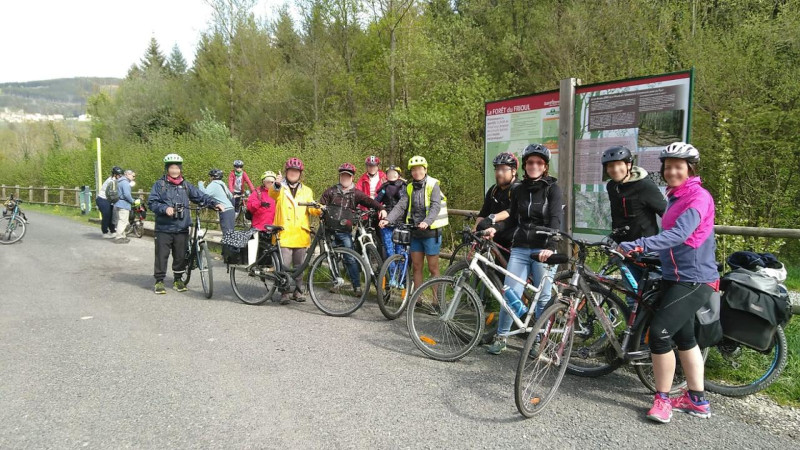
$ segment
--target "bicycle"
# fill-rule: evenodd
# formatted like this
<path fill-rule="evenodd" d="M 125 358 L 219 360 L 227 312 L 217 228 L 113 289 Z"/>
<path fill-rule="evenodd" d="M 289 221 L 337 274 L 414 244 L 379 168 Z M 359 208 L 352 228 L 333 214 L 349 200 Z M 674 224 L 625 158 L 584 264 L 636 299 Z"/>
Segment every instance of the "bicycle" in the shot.
<path fill-rule="evenodd" d="M 202 227 L 200 216 L 200 212 L 205 208 L 193 206 L 188 207 L 194 214 L 194 221 L 189 239 L 187 244 L 186 255 L 187 267 L 180 280 L 187 286 L 191 278 L 192 271 L 196 269 L 200 272 L 201 283 L 206 299 L 212 298 L 213 293 L 213 276 L 210 253 L 205 238 L 208 230 L 207 225 L 201 234 L 200 230 Z"/>
<path fill-rule="evenodd" d="M 321 205 L 315 202 L 301 203 L 300 206 L 322 209 L 323 219 L 316 230 L 311 230 L 314 237 L 303 261 L 297 268 L 288 268 L 282 258 L 279 233 L 284 229 L 280 226 L 268 225 L 259 234 L 259 240 L 263 239 L 263 247 L 254 263 L 246 265 L 228 265 L 232 287 L 236 296 L 244 303 L 252 305 L 262 304 L 272 297 L 276 291 L 283 293 L 291 293 L 296 289 L 295 279 L 310 267 L 307 284 L 310 297 L 319 310 L 328 315 L 341 317 L 350 315 L 362 306 L 366 297 L 367 289 L 362 289 L 361 295 L 355 295 L 354 290 L 344 290 L 348 261 L 357 265 L 359 283 L 365 288 L 370 284 L 369 272 L 361 256 L 352 249 L 334 246 L 332 237 L 325 228 L 324 219 L 326 212 Z M 317 248 L 321 252 L 314 258 Z"/>
<path fill-rule="evenodd" d="M 140 203 L 134 203 L 129 219 L 129 223 L 126 227 L 125 231 L 126 235 L 133 235 L 140 239 L 143 235 L 144 227 L 143 222 L 146 217 L 146 209 L 140 200 L 136 200 Z"/>
<path fill-rule="evenodd" d="M 245 191 L 245 193 L 234 193 L 233 195 L 234 209 L 236 214 L 235 221 L 235 226 L 239 228 L 247 230 L 251 228 L 252 223 L 247 217 L 247 211 L 246 204 L 250 191 Z"/>
<path fill-rule="evenodd" d="M 462 232 L 462 242 L 457 246 L 455 248 L 448 259 L 448 268 L 459 261 L 468 261 L 470 254 L 474 251 L 472 239 L 470 234 L 472 230 L 468 225 L 464 225 Z M 478 216 L 474 213 L 469 213 L 465 218 L 466 222 L 474 221 Z"/>
<path fill-rule="evenodd" d="M 378 274 L 376 284 L 378 305 L 383 315 L 389 320 L 393 320 L 399 317 L 405 310 L 409 296 L 413 290 L 412 262 L 409 250 L 410 248 L 411 233 L 416 227 L 406 224 L 398 224 L 393 231 L 392 240 L 394 244 L 403 246 L 403 251 L 387 258 L 383 263 Z"/>
<path fill-rule="evenodd" d="M 432 278 L 420 285 L 411 296 L 407 312 L 407 325 L 414 344 L 424 353 L 431 358 L 442 361 L 455 361 L 461 359 L 474 348 L 483 337 L 485 321 L 485 312 L 480 297 L 470 284 L 470 279 L 473 273 L 488 290 L 494 300 L 510 315 L 516 328 L 509 335 L 521 334 L 531 331 L 529 325 L 534 315 L 535 306 L 546 282 L 552 281 L 552 276 L 547 271 L 538 286 L 531 284 L 492 261 L 480 252 L 476 252 L 471 260 L 468 268 L 455 277 L 440 276 Z M 525 290 L 535 293 L 530 301 L 532 306 L 522 318 L 516 316 L 495 284 L 483 267 L 489 268 L 522 284 Z M 552 265 L 568 262 L 567 255 L 554 254 L 544 263 Z M 477 232 L 474 237 L 479 240 L 486 232 Z M 492 246 L 492 242 L 484 239 L 484 246 Z M 538 253 L 531 257 L 538 257 Z"/>
<path fill-rule="evenodd" d="M 373 237 L 375 230 L 372 225 L 378 212 L 372 208 L 366 211 L 356 210 L 353 211 L 359 216 L 355 225 L 356 238 L 354 241 L 354 250 L 361 255 L 364 261 L 367 262 L 370 278 L 373 282 L 377 294 L 379 275 L 383 260 Z"/>
<path fill-rule="evenodd" d="M 0 244 L 12 244 L 22 239 L 26 231 L 27 218 L 21 210 L 19 205 L 24 202 L 20 199 L 15 199 L 13 193 L 5 204 L 5 209 L 3 213 L 2 223 L 0 221 Z"/>
<path fill-rule="evenodd" d="M 634 294 L 637 298 L 629 314 L 626 305 L 602 285 L 606 280 L 592 271 L 585 263 L 589 247 L 599 247 L 620 258 L 630 261 L 635 260 L 618 252 L 606 242 L 590 243 L 576 239 L 566 233 L 537 226 L 537 233 L 564 238 L 572 242 L 578 253 L 573 275 L 559 299 L 546 309 L 532 327 L 536 332 L 529 335 L 521 354 L 515 379 L 515 402 L 520 413 L 526 417 L 531 417 L 541 411 L 554 396 L 573 356 L 584 350 L 572 351 L 576 335 L 583 339 L 594 337 L 599 324 L 602 331 L 598 340 L 584 347 L 591 355 L 602 356 L 602 365 L 593 369 L 595 377 L 610 372 L 624 363 L 633 365 L 638 377 L 651 391 L 655 392 L 655 385 L 649 348 L 644 348 L 649 338 L 649 327 L 655 305 L 659 298 L 659 283 L 653 283 L 649 275 L 661 262 L 657 259 L 642 257 L 637 261 L 645 269 L 641 280 L 646 280 Z M 677 371 L 671 392 L 677 392 L 684 384 Z M 549 376 L 551 386 L 543 386 L 544 379 Z M 603 293 L 602 302 L 595 294 L 595 290 Z M 641 315 L 639 310 L 643 305 L 645 309 Z M 627 271 L 623 264 L 619 270 Z"/>

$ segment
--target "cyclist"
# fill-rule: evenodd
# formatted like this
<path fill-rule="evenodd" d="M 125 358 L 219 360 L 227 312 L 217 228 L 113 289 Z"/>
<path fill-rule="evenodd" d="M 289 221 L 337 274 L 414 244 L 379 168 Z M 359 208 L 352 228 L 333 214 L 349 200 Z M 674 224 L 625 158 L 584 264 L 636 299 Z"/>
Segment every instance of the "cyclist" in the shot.
<path fill-rule="evenodd" d="M 715 205 L 711 194 L 703 188 L 697 172 L 697 164 L 700 158 L 699 151 L 689 143 L 675 142 L 661 151 L 661 174 L 668 186 L 667 192 L 668 204 L 662 220 L 663 231 L 655 236 L 643 237 L 631 242 L 621 242 L 620 251 L 658 252 L 662 263 L 661 299 L 650 325 L 650 346 L 657 391 L 652 408 L 646 413 L 649 419 L 663 423 L 670 422 L 673 409 L 704 418 L 710 417 L 710 406 L 704 395 L 704 362 L 694 334 L 695 314 L 719 287 L 719 277 L 715 260 L 716 245 L 714 231 Z M 683 370 L 687 380 L 688 390 L 679 397 L 671 399 L 667 396 L 673 380 L 676 362 L 671 342 L 677 346 Z"/>
<path fill-rule="evenodd" d="M 320 216 L 320 210 L 298 205 L 298 203 L 306 203 L 315 201 L 312 189 L 301 182 L 304 164 L 299 158 L 293 157 L 288 159 L 284 166 L 286 174 L 285 179 L 279 172 L 277 178 L 269 192 L 270 197 L 275 200 L 275 224 L 284 228 L 280 233 L 282 259 L 286 265 L 299 266 L 305 258 L 307 250 L 311 243 L 310 232 L 310 216 Z M 302 288 L 303 274 L 297 275 L 293 299 L 298 302 L 305 302 Z M 281 305 L 289 304 L 289 293 L 283 293 L 281 299 Z"/>
<path fill-rule="evenodd" d="M 355 173 L 355 166 L 350 163 L 343 163 L 338 167 L 339 177 L 339 183 L 328 188 L 322 195 L 320 199 L 320 204 L 324 205 L 329 219 L 326 229 L 330 223 L 335 245 L 353 249 L 352 225 L 356 218 L 355 208 L 360 206 L 379 210 L 379 219 L 383 219 L 386 215 L 383 205 L 354 187 L 353 180 Z M 353 289 L 356 296 L 360 296 L 364 293 L 361 288 L 358 266 L 350 256 L 345 255 L 344 259 L 353 285 Z"/>
<path fill-rule="evenodd" d="M 224 235 L 229 232 L 233 231 L 235 226 L 235 213 L 232 202 L 233 196 L 226 184 L 222 182 L 223 172 L 219 169 L 211 169 L 208 174 L 210 179 L 208 186 L 204 186 L 202 181 L 198 182 L 199 189 L 205 194 L 210 196 L 219 204 L 223 205 L 224 209 L 219 212 L 220 229 Z"/>
<path fill-rule="evenodd" d="M 382 184 L 386 182 L 387 178 L 386 174 L 379 169 L 380 161 L 378 157 L 370 155 L 365 159 L 366 171 L 359 179 L 356 185 L 357 189 L 363 192 L 373 199 L 376 197 L 378 189 Z"/>
<path fill-rule="evenodd" d="M 124 174 L 123 169 L 118 166 L 114 166 L 111 171 L 111 175 L 104 181 L 99 191 L 97 192 L 96 203 L 101 214 L 102 220 L 101 225 L 102 237 L 106 239 L 113 239 L 116 233 L 116 225 L 114 219 L 113 206 L 109 201 L 106 194 L 107 187 Z"/>
<path fill-rule="evenodd" d="M 275 216 L 275 202 L 269 196 L 269 192 L 278 176 L 273 171 L 265 171 L 261 178 L 261 185 L 254 191 L 250 195 L 247 202 L 247 208 L 252 216 L 252 227 L 258 229 L 263 230 L 264 226 L 273 224 Z"/>
<path fill-rule="evenodd" d="M 633 165 L 632 151 L 623 146 L 613 146 L 604 151 L 601 160 L 605 172 L 610 179 L 607 184 L 607 191 L 611 207 L 612 227 L 615 231 L 610 237 L 617 242 L 630 241 L 657 234 L 659 229 L 657 220 L 657 216 L 663 215 L 666 205 L 666 199 L 644 169 Z M 642 274 L 642 269 L 634 264 L 625 264 L 638 282 Z M 623 281 L 629 289 L 634 289 L 624 276 Z M 634 304 L 635 299 L 629 296 L 627 300 L 630 305 Z"/>
<path fill-rule="evenodd" d="M 496 214 L 509 209 L 512 189 L 518 182 L 516 176 L 519 164 L 517 157 L 511 153 L 507 152 L 499 153 L 493 160 L 493 163 L 496 183 L 487 192 L 481 209 L 478 215 L 477 222 L 480 223 L 483 219 L 488 218 L 492 219 L 496 217 Z M 507 250 L 511 247 L 513 235 L 515 230 L 512 228 L 506 228 L 503 232 L 496 234 L 493 240 L 499 245 Z M 499 249 L 503 256 L 507 262 L 510 255 L 505 249 Z"/>
<path fill-rule="evenodd" d="M 442 238 L 441 229 L 448 224 L 446 198 L 442 192 L 439 180 L 427 175 L 428 169 L 427 160 L 421 156 L 413 156 L 408 163 L 408 168 L 411 172 L 412 182 L 408 184 L 405 192 L 389 214 L 386 219 L 381 220 L 379 224 L 382 229 L 391 223 L 395 223 L 403 217 L 418 229 L 412 231 L 410 249 L 412 260 L 415 287 L 421 285 L 423 278 L 423 270 L 424 260 L 427 259 L 428 267 L 432 276 L 439 276 L 439 256 Z"/>
<path fill-rule="evenodd" d="M 254 191 L 255 189 L 249 177 L 243 168 L 244 162 L 238 159 L 233 162 L 234 169 L 229 173 L 228 182 L 228 187 L 234 196 L 234 207 L 236 214 L 240 211 L 242 204 L 242 198 L 245 187 L 245 182 L 249 189 L 250 192 Z"/>
<path fill-rule="evenodd" d="M 202 192 L 184 178 L 182 169 L 183 159 L 177 154 L 167 154 L 163 160 L 165 173 L 152 187 L 148 200 L 148 206 L 155 216 L 155 258 L 154 271 L 155 285 L 154 290 L 156 294 L 167 294 L 163 281 L 166 275 L 168 260 L 171 252 L 173 260 L 172 267 L 174 276 L 173 289 L 184 293 L 187 289 L 181 279 L 186 267 L 186 252 L 188 247 L 189 229 L 191 225 L 191 212 L 188 208 L 190 201 L 201 205 L 214 207 L 219 211 L 224 211 L 224 206 Z"/>
<path fill-rule="evenodd" d="M 510 256 L 507 269 L 522 279 L 531 278 L 533 284 L 538 285 L 545 276 L 547 267 L 543 262 L 554 253 L 556 243 L 551 241 L 545 236 L 536 233 L 535 227 L 541 226 L 557 229 L 561 228 L 562 214 L 562 192 L 554 177 L 549 176 L 550 150 L 541 144 L 530 144 L 522 152 L 522 163 L 524 174 L 523 181 L 512 188 L 509 209 L 490 217 L 484 218 L 480 228 L 487 227 L 488 236 L 492 237 L 509 229 L 514 229 Z M 502 307 L 499 314 L 498 330 L 494 342 L 487 350 L 491 354 L 498 354 L 505 350 L 507 337 L 513 320 Z M 536 306 L 535 315 L 539 316 L 550 298 L 551 284 L 549 281 L 544 284 Z M 507 276 L 503 284 L 511 289 L 518 298 L 522 297 L 523 285 Z M 538 253 L 538 261 L 531 260 L 531 255 Z"/>
<path fill-rule="evenodd" d="M 387 211 L 391 211 L 405 193 L 407 184 L 405 180 L 400 178 L 401 172 L 401 168 L 395 165 L 390 165 L 386 170 L 387 181 L 380 186 L 376 198 L 378 202 L 382 203 Z M 394 244 L 392 240 L 393 226 L 387 226 L 380 229 L 381 237 L 387 258 L 395 254 L 400 254 L 406 251 L 404 245 Z M 394 271 L 395 262 L 390 269 Z"/>

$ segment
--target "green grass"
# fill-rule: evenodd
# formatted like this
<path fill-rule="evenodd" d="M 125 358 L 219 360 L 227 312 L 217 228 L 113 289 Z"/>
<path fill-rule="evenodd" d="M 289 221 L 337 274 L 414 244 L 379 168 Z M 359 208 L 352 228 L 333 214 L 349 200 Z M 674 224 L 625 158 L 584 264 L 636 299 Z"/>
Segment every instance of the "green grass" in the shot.
<path fill-rule="evenodd" d="M 787 272 L 787 279 L 785 283 L 786 287 L 790 290 L 795 291 L 800 291 L 800 266 L 796 265 L 791 266 L 787 264 L 786 268 Z"/>

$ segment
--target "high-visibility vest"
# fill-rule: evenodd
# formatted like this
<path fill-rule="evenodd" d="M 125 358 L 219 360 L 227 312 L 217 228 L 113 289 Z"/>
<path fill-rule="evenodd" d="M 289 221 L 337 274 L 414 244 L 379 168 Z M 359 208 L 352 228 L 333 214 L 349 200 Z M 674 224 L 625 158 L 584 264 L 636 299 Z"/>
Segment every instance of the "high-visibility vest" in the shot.
<path fill-rule="evenodd" d="M 440 187 L 441 201 L 441 207 L 438 216 L 430 226 L 430 229 L 437 229 L 449 225 L 448 215 L 446 197 Z M 426 216 L 430 209 L 431 197 L 434 186 L 440 182 L 432 177 L 428 176 L 426 179 L 425 190 L 425 206 Z M 413 183 L 408 183 L 407 187 L 407 191 L 409 199 L 407 213 L 407 217 L 411 219 L 411 213 L 413 194 Z"/>

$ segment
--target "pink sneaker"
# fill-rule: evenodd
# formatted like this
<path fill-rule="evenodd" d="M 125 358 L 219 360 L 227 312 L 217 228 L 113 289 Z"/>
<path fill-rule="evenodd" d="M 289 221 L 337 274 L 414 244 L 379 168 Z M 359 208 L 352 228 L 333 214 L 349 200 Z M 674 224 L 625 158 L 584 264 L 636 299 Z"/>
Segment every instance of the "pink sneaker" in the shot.
<path fill-rule="evenodd" d="M 688 392 L 684 391 L 682 395 L 678 397 L 669 399 L 673 410 L 684 412 L 696 417 L 705 418 L 711 418 L 710 406 L 709 402 L 706 400 L 698 404 L 693 402 L 689 396 Z"/>
<path fill-rule="evenodd" d="M 672 416 L 672 406 L 669 397 L 657 393 L 654 397 L 653 407 L 647 412 L 647 418 L 660 423 L 669 423 Z"/>

